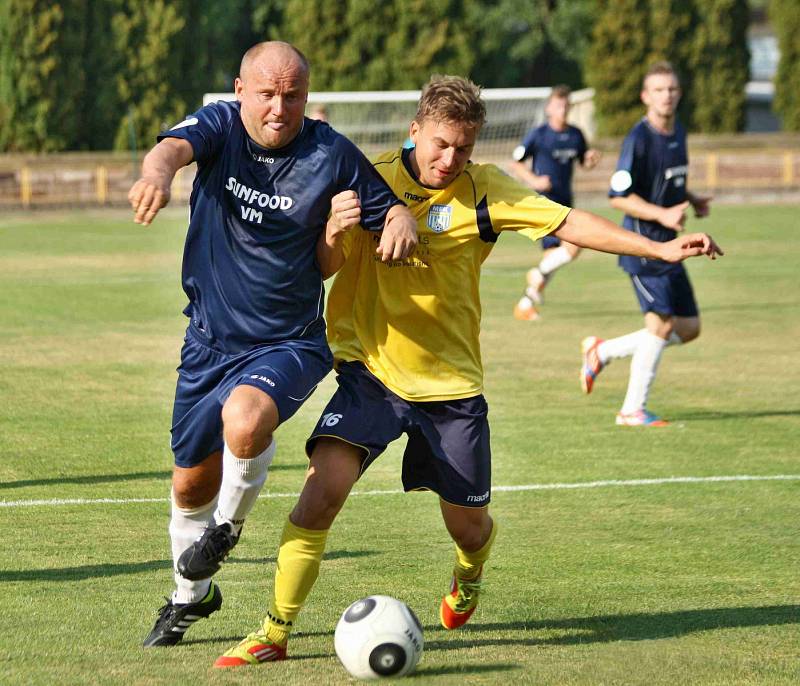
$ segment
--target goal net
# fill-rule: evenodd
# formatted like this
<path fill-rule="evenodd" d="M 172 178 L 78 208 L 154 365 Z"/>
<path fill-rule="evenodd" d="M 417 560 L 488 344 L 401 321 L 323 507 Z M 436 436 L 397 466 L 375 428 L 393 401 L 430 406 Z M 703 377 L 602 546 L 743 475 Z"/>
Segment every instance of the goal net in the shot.
<path fill-rule="evenodd" d="M 420 91 L 366 91 L 362 92 L 310 92 L 306 113 L 321 105 L 325 107 L 328 121 L 337 130 L 358 145 L 366 155 L 371 156 L 403 144 L 407 137 L 409 124 L 415 113 Z M 503 164 L 509 160 L 512 152 L 527 131 L 545 120 L 544 106 L 551 89 L 547 87 L 526 88 L 483 89 L 482 94 L 487 107 L 487 120 L 482 130 L 472 158 L 476 161 Z M 584 89 L 571 94 L 572 107 L 569 120 L 581 127 L 591 140 L 593 136 L 593 89 Z M 233 93 L 209 93 L 204 96 L 203 104 L 223 100 L 235 100 Z"/>

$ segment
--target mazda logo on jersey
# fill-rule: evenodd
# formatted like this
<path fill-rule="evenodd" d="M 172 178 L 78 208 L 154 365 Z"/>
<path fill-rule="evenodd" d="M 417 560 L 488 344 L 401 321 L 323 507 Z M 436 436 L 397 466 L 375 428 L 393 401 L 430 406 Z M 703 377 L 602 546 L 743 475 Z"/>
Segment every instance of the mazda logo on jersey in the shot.
<path fill-rule="evenodd" d="M 452 208 L 446 205 L 432 205 L 429 210 L 427 218 L 427 225 L 433 232 L 440 233 L 449 229 L 451 224 Z"/>

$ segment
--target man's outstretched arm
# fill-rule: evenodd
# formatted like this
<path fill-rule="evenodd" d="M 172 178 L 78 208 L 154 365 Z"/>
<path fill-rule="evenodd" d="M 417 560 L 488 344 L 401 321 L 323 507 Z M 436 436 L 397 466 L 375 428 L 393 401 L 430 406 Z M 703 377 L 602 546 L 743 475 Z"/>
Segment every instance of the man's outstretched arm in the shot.
<path fill-rule="evenodd" d="M 622 229 L 610 221 L 585 211 L 572 209 L 553 235 L 561 239 L 579 246 L 613 254 L 622 254 L 661 260 L 668 262 L 679 262 L 689 257 L 706 255 L 713 259 L 724 253 L 708 234 L 700 233 L 680 235 L 672 241 L 664 242 L 656 242 L 634 232 Z"/>
<path fill-rule="evenodd" d="M 194 155 L 192 146 L 186 139 L 165 138 L 153 147 L 143 160 L 141 177 L 136 181 L 129 192 L 128 197 L 135 214 L 133 222 L 145 225 L 149 225 L 159 210 L 169 202 L 171 183 L 177 171 L 192 162 Z"/>

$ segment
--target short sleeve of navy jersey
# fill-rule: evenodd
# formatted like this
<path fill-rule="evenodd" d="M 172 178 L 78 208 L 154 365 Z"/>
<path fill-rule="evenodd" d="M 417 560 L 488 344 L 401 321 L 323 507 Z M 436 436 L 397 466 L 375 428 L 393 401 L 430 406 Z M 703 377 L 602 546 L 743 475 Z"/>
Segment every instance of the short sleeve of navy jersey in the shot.
<path fill-rule="evenodd" d="M 202 163 L 216 156 L 219 152 L 224 142 L 225 135 L 235 111 L 231 103 L 223 102 L 217 102 L 205 106 L 168 130 L 159 134 L 157 138 L 159 142 L 166 138 L 178 138 L 186 140 L 192 145 L 194 161 Z"/>
<path fill-rule="evenodd" d="M 386 214 L 392 206 L 402 204 L 387 184 L 362 153 L 353 143 L 343 136 L 338 136 L 331 151 L 334 157 L 334 182 L 337 192 L 344 190 L 352 190 L 356 192 L 361 204 L 362 215 L 360 223 L 365 228 L 372 231 L 381 231 L 384 227 Z"/>
<path fill-rule="evenodd" d="M 616 168 L 616 172 L 624 171 L 629 173 L 632 180 L 628 188 L 621 190 L 609 189 L 608 197 L 626 197 L 632 193 L 636 192 L 637 183 L 640 179 L 641 173 L 641 160 L 643 152 L 643 142 L 641 138 L 638 134 L 638 127 L 632 130 L 626 137 L 623 142 L 622 147 Z"/>

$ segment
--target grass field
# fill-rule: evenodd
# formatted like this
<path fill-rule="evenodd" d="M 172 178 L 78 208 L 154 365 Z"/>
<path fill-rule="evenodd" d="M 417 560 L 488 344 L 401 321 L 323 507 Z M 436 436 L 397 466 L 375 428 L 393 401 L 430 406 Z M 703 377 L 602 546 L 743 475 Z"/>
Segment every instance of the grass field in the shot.
<path fill-rule="evenodd" d="M 517 236 L 504 237 L 485 266 L 483 347 L 493 434 L 493 511 L 501 527 L 481 604 L 470 625 L 452 634 L 437 627 L 437 604 L 448 583 L 452 552 L 433 494 L 398 494 L 400 446 L 394 446 L 364 477 L 333 529 L 319 581 L 303 614 L 286 663 L 220 672 L 211 669 L 212 660 L 260 622 L 266 608 L 280 529 L 302 483 L 305 460 L 300 446 L 334 386 L 330 377 L 295 418 L 278 432 L 279 449 L 267 490 L 248 522 L 242 541 L 218 577 L 226 600 L 222 611 L 193 627 L 181 647 L 143 651 L 140 646 L 171 583 L 167 525 L 170 457 L 168 428 L 183 320 L 179 280 L 185 213 L 171 210 L 145 230 L 120 211 L 17 215 L 0 219 L 0 519 L 5 538 L 0 554 L 0 680 L 4 684 L 234 684 L 242 683 L 337 684 L 349 681 L 333 652 L 333 629 L 342 609 L 359 596 L 383 592 L 409 602 L 425 626 L 426 651 L 411 684 L 795 684 L 800 682 L 800 378 L 798 363 L 800 235 L 796 207 L 717 207 L 705 225 L 729 253 L 719 262 L 694 260 L 690 269 L 705 323 L 699 342 L 666 351 L 650 406 L 674 423 L 665 430 L 618 429 L 613 422 L 627 382 L 627 364 L 616 362 L 604 371 L 592 396 L 582 397 L 578 386 L 579 342 L 584 335 L 615 336 L 641 326 L 631 287 L 610 256 L 588 253 L 553 280 L 542 322 L 522 324 L 509 316 L 525 272 L 539 251 Z M 722 477 L 793 475 L 785 480 L 664 481 L 673 477 Z M 509 490 L 501 487 L 571 484 L 583 487 Z M 591 481 L 629 482 L 588 487 Z"/>

